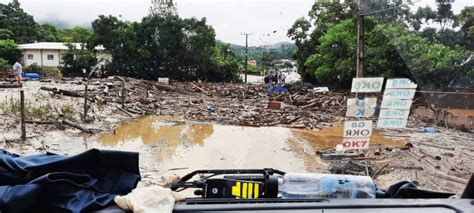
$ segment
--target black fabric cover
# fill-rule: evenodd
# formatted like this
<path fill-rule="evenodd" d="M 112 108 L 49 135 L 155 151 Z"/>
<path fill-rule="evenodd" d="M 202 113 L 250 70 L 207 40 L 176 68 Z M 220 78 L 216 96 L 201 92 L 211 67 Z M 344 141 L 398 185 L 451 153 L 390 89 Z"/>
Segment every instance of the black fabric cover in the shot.
<path fill-rule="evenodd" d="M 411 182 L 407 181 L 403 181 L 392 185 L 385 191 L 377 191 L 376 198 L 391 198 L 414 199 L 443 199 L 448 198 L 456 194 L 453 193 L 438 192 L 420 189 L 415 185 Z"/>
<path fill-rule="evenodd" d="M 0 212 L 81 212 L 99 210 L 112 204 L 115 196 L 128 194 L 137 184 L 140 179 L 138 153 L 107 151 L 93 149 L 74 156 L 67 156 L 50 153 L 27 156 L 23 157 L 0 149 Z"/>

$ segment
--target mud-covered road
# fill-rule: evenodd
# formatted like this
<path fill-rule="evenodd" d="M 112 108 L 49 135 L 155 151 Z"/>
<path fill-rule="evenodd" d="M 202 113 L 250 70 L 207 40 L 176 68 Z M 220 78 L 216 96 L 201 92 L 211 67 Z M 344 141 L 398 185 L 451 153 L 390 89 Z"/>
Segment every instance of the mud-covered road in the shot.
<path fill-rule="evenodd" d="M 178 96 L 173 92 L 161 93 L 158 109 L 167 110 L 169 115 L 138 115 L 130 116 L 130 112 L 125 113 L 117 108 L 121 104 L 112 102 L 104 103 L 94 101 L 89 110 L 89 115 L 92 121 L 82 123 L 83 99 L 64 96 L 41 90 L 40 87 L 45 86 L 71 90 L 80 90 L 84 87 L 75 83 L 33 82 L 26 82 L 24 86 L 32 120 L 47 120 L 56 119 L 61 114 L 76 123 L 93 130 L 94 133 L 87 133 L 71 127 L 60 129 L 54 125 L 27 124 L 27 141 L 18 140 L 20 136 L 19 113 L 13 109 L 17 106 L 19 89 L 0 89 L 0 117 L 3 121 L 0 125 L 0 148 L 23 155 L 47 151 L 62 154 L 76 154 L 92 148 L 139 152 L 142 178 L 141 186 L 160 184 L 175 176 L 181 176 L 193 170 L 202 169 L 274 168 L 288 172 L 346 173 L 364 175 L 368 172 L 382 188 L 402 180 L 414 181 L 424 188 L 461 193 L 466 176 L 474 171 L 473 134 L 439 127 L 437 133 L 425 133 L 422 128 L 433 126 L 410 117 L 407 129 L 390 131 L 375 131 L 371 139 L 371 148 L 361 153 L 353 153 L 350 158 L 328 160 L 334 153 L 334 148 L 342 139 L 342 118 L 334 120 L 321 120 L 315 129 L 292 128 L 288 125 L 276 124 L 272 126 L 252 127 L 226 124 L 214 119 L 188 119 L 184 111 L 192 110 L 186 108 L 173 114 L 173 109 L 164 103 L 197 96 Z M 236 109 L 247 110 L 255 104 L 269 99 L 262 98 L 257 101 L 241 100 L 244 105 L 237 105 Z M 213 98 L 203 102 L 214 107 L 229 99 Z M 330 115 L 319 115 L 324 112 L 307 109 L 315 118 L 323 119 Z M 349 162 L 368 167 L 361 170 L 347 166 Z M 200 110 L 216 118 L 208 109 L 197 106 L 194 110 Z M 282 112 L 264 111 L 270 115 L 280 116 Z M 100 84 L 90 86 L 91 91 L 99 90 Z M 449 150 L 429 146 L 425 144 L 449 148 Z M 455 181 L 445 180 L 453 176 Z M 184 105 L 177 103 L 178 107 L 182 109 Z M 437 155 L 439 159 L 430 158 Z M 353 157 L 360 154 L 364 157 Z M 236 115 L 242 112 L 235 111 Z"/>

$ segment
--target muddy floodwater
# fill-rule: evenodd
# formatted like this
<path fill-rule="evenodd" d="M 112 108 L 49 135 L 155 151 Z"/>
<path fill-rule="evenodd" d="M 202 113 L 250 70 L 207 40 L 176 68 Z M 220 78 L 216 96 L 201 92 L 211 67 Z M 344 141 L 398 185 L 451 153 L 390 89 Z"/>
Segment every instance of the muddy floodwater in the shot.
<path fill-rule="evenodd" d="M 122 124 L 113 131 L 102 134 L 91 146 L 97 148 L 140 152 L 141 167 L 147 171 L 155 171 L 161 174 L 171 173 L 181 175 L 197 169 L 249 168 L 276 168 L 288 171 L 306 171 L 305 166 L 295 152 L 292 152 L 287 142 L 292 136 L 291 129 L 276 127 L 260 128 L 229 126 L 215 124 L 191 122 L 169 117 L 152 116 Z"/>
<path fill-rule="evenodd" d="M 261 128 L 233 126 L 185 121 L 175 117 L 151 116 L 122 124 L 110 132 L 104 133 L 97 138 L 88 143 L 91 148 L 107 149 L 140 152 L 141 169 L 150 175 L 158 173 L 165 176 L 172 174 L 182 175 L 198 169 L 274 168 L 289 172 L 324 172 L 326 168 L 325 164 L 315 154 L 317 149 L 334 148 L 342 139 L 342 127 L 337 126 L 319 131 L 298 130 L 279 127 L 259 127 Z M 398 145 L 398 142 L 383 138 L 376 132 L 372 139 L 377 143 Z"/>

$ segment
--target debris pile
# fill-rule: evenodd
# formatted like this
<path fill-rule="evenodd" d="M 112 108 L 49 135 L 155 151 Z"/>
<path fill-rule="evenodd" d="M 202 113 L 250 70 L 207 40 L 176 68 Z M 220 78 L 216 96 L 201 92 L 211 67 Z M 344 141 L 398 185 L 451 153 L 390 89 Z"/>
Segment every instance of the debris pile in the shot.
<path fill-rule="evenodd" d="M 249 85 L 218 83 L 173 82 L 169 84 L 121 77 L 119 78 L 110 78 L 89 83 L 88 100 L 105 104 L 111 103 L 115 104 L 117 109 L 129 116 L 148 115 L 152 114 L 163 115 L 182 115 L 189 120 L 217 122 L 227 124 L 258 127 L 263 126 L 284 126 L 294 128 L 302 128 L 311 129 L 320 128 L 328 124 L 336 122 L 344 112 L 346 101 L 344 93 L 314 93 L 310 90 L 288 91 L 284 93 L 269 94 L 267 90 L 270 85 Z M 84 91 L 67 91 L 54 88 L 41 88 L 56 94 L 60 94 L 73 97 L 84 97 Z M 283 107 L 279 110 L 269 109 L 268 105 L 270 101 L 281 102 Z M 74 79 L 74 83 L 81 84 L 85 83 Z"/>

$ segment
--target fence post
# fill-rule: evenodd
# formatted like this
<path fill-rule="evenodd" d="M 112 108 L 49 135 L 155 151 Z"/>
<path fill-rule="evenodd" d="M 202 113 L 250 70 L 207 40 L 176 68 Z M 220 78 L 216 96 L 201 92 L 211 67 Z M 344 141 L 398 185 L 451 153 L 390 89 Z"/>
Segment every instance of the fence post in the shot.
<path fill-rule="evenodd" d="M 22 88 L 20 91 L 20 105 L 21 123 L 21 138 L 22 140 L 26 140 L 26 133 L 25 112 L 25 102 L 24 91 Z"/>
<path fill-rule="evenodd" d="M 121 99 L 122 97 L 121 102 L 122 108 L 125 109 L 125 81 L 122 81 L 122 95 Z"/>
<path fill-rule="evenodd" d="M 87 118 L 87 114 L 88 108 L 87 110 L 88 106 L 87 108 L 88 91 L 88 86 L 89 85 L 85 84 L 84 100 L 84 108 L 83 121 L 85 122 Z"/>

